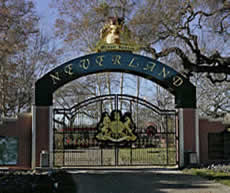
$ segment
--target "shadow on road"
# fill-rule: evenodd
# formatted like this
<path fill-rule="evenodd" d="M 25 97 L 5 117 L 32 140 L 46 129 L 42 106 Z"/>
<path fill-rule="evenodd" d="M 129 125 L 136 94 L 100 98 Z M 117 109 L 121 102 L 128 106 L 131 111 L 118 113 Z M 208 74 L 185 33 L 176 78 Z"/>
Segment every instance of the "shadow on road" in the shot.
<path fill-rule="evenodd" d="M 33 174 L 22 174 L 12 173 L 0 175 L 0 193 L 25 193 L 29 192 L 38 193 L 111 193 L 182 193 L 230 193 L 230 188 L 196 176 L 184 174 L 177 170 L 169 170 L 159 169 L 147 170 L 81 170 L 55 171 L 51 171 Z"/>
<path fill-rule="evenodd" d="M 152 172 L 140 171 L 142 172 L 135 171 L 137 172 L 108 172 L 102 173 L 104 172 L 94 173 L 80 173 L 72 174 L 76 185 L 77 193 L 157 193 L 172 192 L 176 192 L 180 190 L 185 190 L 181 192 L 186 192 L 186 190 L 199 189 L 203 189 L 208 188 L 210 184 L 205 180 L 201 178 L 183 174 L 179 173 L 170 173 Z"/>

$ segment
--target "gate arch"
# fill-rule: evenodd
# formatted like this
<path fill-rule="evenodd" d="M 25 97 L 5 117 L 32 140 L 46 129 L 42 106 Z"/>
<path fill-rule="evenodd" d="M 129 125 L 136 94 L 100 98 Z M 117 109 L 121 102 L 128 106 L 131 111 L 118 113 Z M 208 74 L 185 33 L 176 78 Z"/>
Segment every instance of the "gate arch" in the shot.
<path fill-rule="evenodd" d="M 104 52 L 100 53 L 92 54 L 77 58 L 63 64 L 48 73 L 36 82 L 35 87 L 35 106 L 52 106 L 53 93 L 59 88 L 65 84 L 71 81 L 90 74 L 101 72 L 124 72 L 134 74 L 150 80 L 157 83 L 161 86 L 166 89 L 175 96 L 175 100 L 176 108 L 196 108 L 196 88 L 191 84 L 189 80 L 184 77 L 179 73 L 172 68 L 160 62 L 144 56 L 134 54 L 127 52 Z"/>
<path fill-rule="evenodd" d="M 156 83 L 167 90 L 175 96 L 175 107 L 180 109 L 179 114 L 180 142 L 179 146 L 180 154 L 179 166 L 184 167 L 184 155 L 185 151 L 193 152 L 197 153 L 197 159 L 199 163 L 199 150 L 198 135 L 199 135 L 197 123 L 198 118 L 195 110 L 196 108 L 196 87 L 190 83 L 190 81 L 181 74 L 170 67 L 160 62 L 147 57 L 127 52 L 112 51 L 110 52 L 104 52 L 92 54 L 76 58 L 61 65 L 46 74 L 35 83 L 35 99 L 32 111 L 33 115 L 32 138 L 32 168 L 40 166 L 42 161 L 40 160 L 41 152 L 47 151 L 51 153 L 52 151 L 53 137 L 52 124 L 52 115 L 53 93 L 62 86 L 71 81 L 87 75 L 102 72 L 124 72 L 140 76 Z M 52 159 L 52 155 L 50 155 L 49 166 L 52 167 L 53 160 Z M 185 128 L 184 123 L 189 123 Z M 186 117 L 183 115 L 187 113 Z"/>

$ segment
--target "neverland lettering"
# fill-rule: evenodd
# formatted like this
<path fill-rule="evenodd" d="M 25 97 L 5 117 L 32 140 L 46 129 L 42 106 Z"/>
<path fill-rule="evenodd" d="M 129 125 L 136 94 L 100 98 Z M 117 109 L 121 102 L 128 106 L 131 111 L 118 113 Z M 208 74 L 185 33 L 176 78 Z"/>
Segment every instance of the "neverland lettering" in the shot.
<path fill-rule="evenodd" d="M 62 84 L 62 81 L 65 81 L 66 77 L 70 76 L 74 76 L 81 72 L 84 74 L 90 73 L 93 69 L 98 71 L 107 69 L 120 69 L 126 71 L 133 70 L 144 73 L 149 75 L 149 78 L 153 77 L 162 81 L 167 80 L 170 78 L 172 85 L 176 87 L 180 87 L 184 82 L 182 78 L 176 74 L 175 74 L 173 70 L 158 62 L 144 60 L 143 63 L 141 59 L 137 60 L 138 56 L 128 57 L 117 54 L 112 55 L 108 55 L 104 54 L 105 55 L 99 55 L 95 57 L 91 57 L 91 56 L 80 59 L 76 62 L 70 63 L 66 65 L 62 68 L 52 72 L 49 76 L 52 80 L 53 86 L 58 84 Z"/>

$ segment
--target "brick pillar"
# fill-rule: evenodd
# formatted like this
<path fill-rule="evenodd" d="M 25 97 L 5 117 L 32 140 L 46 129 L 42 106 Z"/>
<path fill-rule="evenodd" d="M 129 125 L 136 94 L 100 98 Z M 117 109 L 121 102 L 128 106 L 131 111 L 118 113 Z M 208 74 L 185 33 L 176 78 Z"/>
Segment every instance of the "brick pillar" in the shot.
<path fill-rule="evenodd" d="M 49 143 L 50 135 L 49 137 L 50 125 L 50 107 L 48 106 L 40 107 L 42 106 L 38 106 L 36 107 L 35 130 L 36 135 L 35 138 L 35 155 L 36 167 L 40 167 L 40 157 L 41 151 L 45 150 L 45 151 L 49 152 L 50 151 L 49 147 Z"/>
<path fill-rule="evenodd" d="M 178 129 L 179 145 L 178 143 L 179 148 L 178 148 L 179 168 L 183 168 L 184 166 L 184 125 L 183 116 L 184 112 L 183 114 L 183 109 L 179 109 L 179 115 L 178 119 L 179 117 L 178 121 L 179 125 L 178 124 Z"/>
<path fill-rule="evenodd" d="M 183 108 L 183 113 L 184 131 L 184 146 L 185 160 L 189 156 L 188 152 L 195 153 L 197 165 L 199 162 L 199 144 L 197 144 L 199 140 L 199 125 L 197 125 L 197 113 L 196 109 L 188 108 L 184 109 Z M 186 163 L 186 160 L 185 161 Z"/>
<path fill-rule="evenodd" d="M 184 150 L 187 151 L 195 152 L 196 151 L 195 134 L 195 109 L 184 109 L 183 115 L 184 125 Z"/>

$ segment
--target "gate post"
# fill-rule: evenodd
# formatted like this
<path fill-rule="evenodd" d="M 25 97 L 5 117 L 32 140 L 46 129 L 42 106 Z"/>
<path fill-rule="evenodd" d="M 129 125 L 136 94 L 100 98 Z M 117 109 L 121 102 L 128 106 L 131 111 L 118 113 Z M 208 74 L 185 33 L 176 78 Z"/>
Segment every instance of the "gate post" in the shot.
<path fill-rule="evenodd" d="M 184 122 L 183 113 L 183 109 L 179 109 L 179 168 L 183 168 L 184 166 Z"/>
<path fill-rule="evenodd" d="M 54 142 L 53 138 L 54 139 L 53 135 L 54 137 L 53 132 L 53 108 L 51 105 L 49 108 L 49 167 L 52 168 L 53 168 L 53 162 L 54 164 L 53 159 L 54 155 L 53 148 L 53 140 Z"/>
<path fill-rule="evenodd" d="M 184 140 L 184 166 L 191 165 L 195 165 L 199 164 L 199 128 L 198 113 L 197 109 L 191 108 L 187 108 L 183 109 L 183 114 Z"/>
<path fill-rule="evenodd" d="M 51 114 L 52 110 L 51 110 L 50 106 L 37 106 L 32 109 L 34 109 L 33 114 L 33 133 L 34 131 L 33 138 L 33 143 L 35 143 L 34 147 L 33 147 L 32 166 L 35 167 L 40 167 L 40 155 L 42 151 L 50 152 L 50 143 L 50 139 L 52 136 L 50 132 L 51 128 L 51 123 L 53 122 L 49 119 L 51 119 Z"/>
<path fill-rule="evenodd" d="M 199 111 L 197 108 L 195 111 L 195 117 L 196 115 L 195 120 L 195 128 L 196 142 L 196 147 L 197 159 L 197 163 L 199 166 L 200 162 L 200 146 L 199 139 L 200 141 L 199 128 Z"/>
<path fill-rule="evenodd" d="M 35 169 L 36 165 L 36 106 L 34 105 L 32 105 L 32 151 L 31 164 L 31 168 L 34 169 Z"/>

